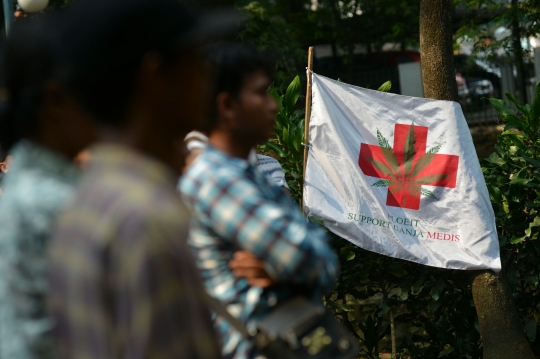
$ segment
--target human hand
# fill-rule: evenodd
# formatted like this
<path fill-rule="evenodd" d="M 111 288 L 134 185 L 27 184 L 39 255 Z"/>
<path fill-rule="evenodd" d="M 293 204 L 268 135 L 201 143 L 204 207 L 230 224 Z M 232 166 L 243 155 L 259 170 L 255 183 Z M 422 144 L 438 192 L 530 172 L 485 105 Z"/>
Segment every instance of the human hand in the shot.
<path fill-rule="evenodd" d="M 232 259 L 229 263 L 229 266 L 233 272 L 234 275 L 239 278 L 245 278 L 250 285 L 260 287 L 264 289 L 276 284 L 276 283 L 264 269 L 264 263 L 250 253 L 245 251 L 236 251 Z"/>

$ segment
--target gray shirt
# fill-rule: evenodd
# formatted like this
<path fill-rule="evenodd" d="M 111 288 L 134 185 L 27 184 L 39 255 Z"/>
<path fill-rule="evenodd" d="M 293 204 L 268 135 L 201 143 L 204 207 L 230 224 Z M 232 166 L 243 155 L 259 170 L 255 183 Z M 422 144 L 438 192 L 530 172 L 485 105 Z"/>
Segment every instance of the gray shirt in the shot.
<path fill-rule="evenodd" d="M 3 195 L 0 200 L 0 359 L 53 358 L 53 346 L 50 337 L 52 324 L 46 310 L 47 281 L 46 276 L 46 252 L 56 215 L 71 200 L 78 177 L 78 169 L 65 157 L 35 143 L 25 140 L 18 143 L 11 153 L 13 157 L 13 165 L 3 179 L 2 184 Z"/>

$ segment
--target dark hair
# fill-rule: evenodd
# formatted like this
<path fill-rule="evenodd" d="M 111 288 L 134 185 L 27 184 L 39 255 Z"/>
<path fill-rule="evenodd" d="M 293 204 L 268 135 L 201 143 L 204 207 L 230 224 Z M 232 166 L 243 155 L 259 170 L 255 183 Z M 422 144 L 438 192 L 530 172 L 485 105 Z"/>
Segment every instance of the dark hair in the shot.
<path fill-rule="evenodd" d="M 273 66 L 266 56 L 251 45 L 241 44 L 220 44 L 208 48 L 208 55 L 209 63 L 213 71 L 214 79 L 214 90 L 211 124 L 217 119 L 217 111 L 215 107 L 215 99 L 219 93 L 226 92 L 237 98 L 242 88 L 245 77 L 260 70 L 265 71 L 271 78 L 273 75 Z"/>
<path fill-rule="evenodd" d="M 177 0 L 77 0 L 65 14 L 61 28 L 62 37 L 59 50 L 65 65 L 64 83 L 74 97 L 82 106 L 89 113 L 100 123 L 114 126 L 122 124 L 126 119 L 128 108 L 132 99 L 136 80 L 143 57 L 150 51 L 158 52 L 166 62 L 173 63 L 181 55 L 179 45 L 179 36 L 188 32 L 195 24 L 195 20 Z"/>
<path fill-rule="evenodd" d="M 13 25 L 8 36 L 4 64 L 5 87 L 2 91 L 2 100 L 0 104 L 0 146 L 3 153 L 7 153 L 12 146 L 20 139 L 33 135 L 37 129 L 38 115 L 44 100 L 45 87 L 55 76 L 57 62 L 52 50 L 52 44 L 56 35 L 53 22 L 54 16 L 50 14 L 26 19 L 19 19 Z"/>

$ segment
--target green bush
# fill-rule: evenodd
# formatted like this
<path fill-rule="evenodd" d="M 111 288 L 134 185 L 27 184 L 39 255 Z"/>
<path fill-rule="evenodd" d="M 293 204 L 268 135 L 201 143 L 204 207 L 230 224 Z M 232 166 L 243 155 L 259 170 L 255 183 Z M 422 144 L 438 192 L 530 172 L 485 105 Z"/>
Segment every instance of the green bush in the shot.
<path fill-rule="evenodd" d="M 269 90 L 270 92 L 279 103 L 280 109 L 276 117 L 276 136 L 263 145 L 259 149 L 263 152 L 272 155 L 278 159 L 284 170 L 288 184 L 290 188 L 293 199 L 300 202 L 303 183 L 303 158 L 304 148 L 302 144 L 304 133 L 304 111 L 296 108 L 297 103 L 300 98 L 301 88 L 300 76 L 296 76 L 285 91 L 281 88 L 276 88 L 273 84 Z"/>
<path fill-rule="evenodd" d="M 540 227 L 540 156 L 540 86 L 536 87 L 536 96 L 531 106 L 517 104 L 512 94 L 505 94 L 508 102 L 498 99 L 490 99 L 491 103 L 502 116 L 505 129 L 498 139 L 495 152 L 481 162 L 496 218 L 504 270 L 508 276 L 515 300 L 529 340 L 536 344 L 536 336 L 540 313 L 540 293 L 538 285 L 538 274 L 540 270 L 540 243 L 538 239 Z"/>

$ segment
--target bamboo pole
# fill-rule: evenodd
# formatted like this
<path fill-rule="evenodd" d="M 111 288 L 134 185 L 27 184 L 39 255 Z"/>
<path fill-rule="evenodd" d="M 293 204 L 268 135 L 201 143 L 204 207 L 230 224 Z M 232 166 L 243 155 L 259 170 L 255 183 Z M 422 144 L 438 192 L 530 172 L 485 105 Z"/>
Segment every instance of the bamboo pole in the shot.
<path fill-rule="evenodd" d="M 311 115 L 312 93 L 312 79 L 313 61 L 314 49 L 311 45 L 308 50 L 308 64 L 306 96 L 305 118 L 304 125 L 304 148 L 303 171 L 303 180 L 305 180 L 306 167 L 308 155 L 309 147 L 309 124 Z M 302 212 L 305 213 L 304 208 L 304 200 L 302 195 Z"/>

